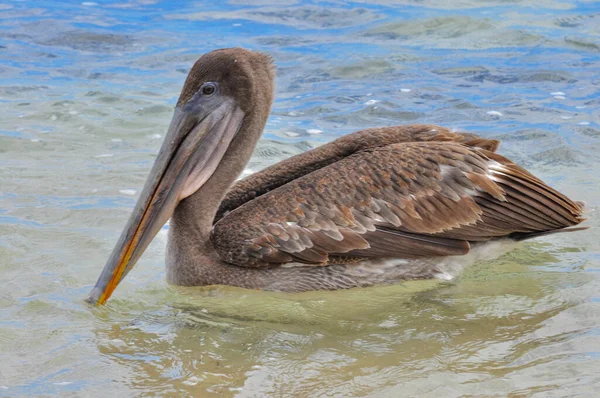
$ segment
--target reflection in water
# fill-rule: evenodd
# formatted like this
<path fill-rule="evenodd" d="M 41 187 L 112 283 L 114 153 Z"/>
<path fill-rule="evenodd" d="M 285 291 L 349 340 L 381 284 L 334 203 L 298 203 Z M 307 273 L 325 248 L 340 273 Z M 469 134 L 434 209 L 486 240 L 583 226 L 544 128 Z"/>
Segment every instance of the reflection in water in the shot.
<path fill-rule="evenodd" d="M 529 258 L 532 265 L 548 265 L 559 260 L 538 248 L 527 246 L 494 262 L 479 265 L 466 272 L 459 283 L 411 282 L 402 285 L 334 292 L 314 292 L 290 295 L 249 291 L 232 288 L 177 288 L 170 305 L 140 314 L 133 320 L 115 323 L 94 331 L 100 354 L 128 370 L 132 377 L 124 381 L 132 390 L 196 394 L 208 392 L 230 395 L 280 394 L 289 390 L 300 396 L 326 390 L 334 395 L 360 394 L 380 390 L 419 392 L 425 386 L 422 382 L 433 377 L 428 388 L 441 388 L 442 380 L 461 374 L 460 383 L 452 388 L 465 393 L 476 389 L 475 384 L 486 383 L 570 356 L 566 353 L 554 353 L 546 347 L 564 345 L 574 336 L 585 334 L 588 328 L 575 324 L 566 324 L 557 329 L 551 325 L 553 319 L 578 305 L 562 296 L 555 282 L 561 280 L 575 286 L 585 286 L 586 280 L 576 275 L 537 274 L 521 260 Z M 395 389 L 403 385 L 410 390 Z M 550 383 L 546 389 L 557 388 Z"/>

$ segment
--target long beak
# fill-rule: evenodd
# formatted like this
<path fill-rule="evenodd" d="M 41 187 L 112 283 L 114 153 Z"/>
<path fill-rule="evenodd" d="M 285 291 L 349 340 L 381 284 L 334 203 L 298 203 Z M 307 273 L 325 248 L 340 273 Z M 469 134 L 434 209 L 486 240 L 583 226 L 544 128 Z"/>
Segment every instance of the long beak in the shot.
<path fill-rule="evenodd" d="M 120 282 L 133 267 L 149 244 L 164 224 L 172 215 L 176 206 L 181 200 L 197 191 L 213 174 L 240 127 L 244 114 L 232 99 L 226 98 L 210 109 L 195 110 L 184 107 L 176 109 L 166 137 L 135 208 L 96 284 L 87 300 L 91 303 L 104 304 Z"/>

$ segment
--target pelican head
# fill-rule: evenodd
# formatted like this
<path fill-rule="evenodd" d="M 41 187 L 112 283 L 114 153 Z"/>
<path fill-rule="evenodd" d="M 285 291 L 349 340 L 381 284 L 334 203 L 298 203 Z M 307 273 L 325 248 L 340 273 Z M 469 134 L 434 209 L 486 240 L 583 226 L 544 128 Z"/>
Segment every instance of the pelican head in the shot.
<path fill-rule="evenodd" d="M 274 73 L 271 58 L 267 55 L 238 48 L 211 51 L 199 58 L 190 71 L 183 87 L 164 141 L 133 212 L 88 299 L 92 303 L 104 304 L 120 282 L 134 266 L 149 244 L 173 213 L 180 202 L 195 193 L 213 177 L 219 166 L 236 157 L 243 157 L 240 162 L 245 164 L 266 123 L 272 101 Z M 225 192 L 214 192 L 220 199 Z"/>

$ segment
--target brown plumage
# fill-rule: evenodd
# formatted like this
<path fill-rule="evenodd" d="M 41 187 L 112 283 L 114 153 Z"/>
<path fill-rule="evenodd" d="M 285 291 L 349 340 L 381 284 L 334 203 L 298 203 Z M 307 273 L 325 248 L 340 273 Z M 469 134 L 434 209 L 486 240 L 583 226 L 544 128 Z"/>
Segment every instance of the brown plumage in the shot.
<path fill-rule="evenodd" d="M 103 304 L 138 259 L 164 222 L 171 216 L 167 254 L 167 277 L 170 283 L 185 285 L 225 284 L 249 288 L 288 291 L 347 288 L 446 275 L 448 259 L 465 259 L 468 252 L 485 247 L 484 242 L 498 242 L 502 239 L 518 240 L 571 229 L 582 221 L 583 204 L 571 200 L 496 152 L 500 142 L 431 125 L 417 125 L 367 129 L 344 137 L 281 162 L 233 184 L 248 161 L 266 123 L 273 97 L 274 69 L 270 56 L 238 48 L 217 50 L 202 56 L 194 65 L 185 82 L 168 133 L 136 207 L 89 299 Z"/>
<path fill-rule="evenodd" d="M 345 259 L 390 257 L 407 258 L 457 255 L 466 254 L 470 247 L 469 242 L 480 242 L 502 237 L 524 238 L 576 225 L 582 221 L 583 205 L 573 202 L 509 160 L 493 152 L 498 146 L 498 142 L 468 135 L 455 134 L 438 126 L 416 125 L 367 130 L 351 134 L 317 149 L 276 164 L 235 184 L 222 203 L 212 235 L 214 247 L 224 261 L 240 266 L 255 267 L 275 266 L 291 262 L 319 265 L 338 264 Z"/>

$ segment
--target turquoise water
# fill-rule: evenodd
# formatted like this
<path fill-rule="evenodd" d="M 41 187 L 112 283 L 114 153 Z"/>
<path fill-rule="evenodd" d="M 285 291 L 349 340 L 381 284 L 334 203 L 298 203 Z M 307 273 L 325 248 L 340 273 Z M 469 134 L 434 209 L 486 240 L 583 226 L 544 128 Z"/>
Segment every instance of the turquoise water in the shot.
<path fill-rule="evenodd" d="M 340 2 L 281 1 L 175 2 L 142 0 L 127 2 L 6 1 L 0 4 L 0 353 L 0 396 L 212 395 L 245 397 L 316 396 L 594 396 L 600 385 L 600 217 L 600 4 L 593 1 L 372 1 Z M 501 151 L 571 197 L 588 202 L 590 231 L 540 238 L 495 261 L 474 265 L 449 284 L 431 281 L 337 292 L 278 294 L 219 287 L 189 289 L 170 287 L 164 281 L 165 230 L 161 232 L 105 308 L 90 308 L 82 302 L 96 280 L 130 212 L 159 147 L 187 71 L 200 54 L 216 48 L 240 46 L 272 53 L 278 66 L 277 99 L 262 140 L 246 172 L 250 172 L 364 127 L 417 123 L 433 123 L 504 140 Z"/>

